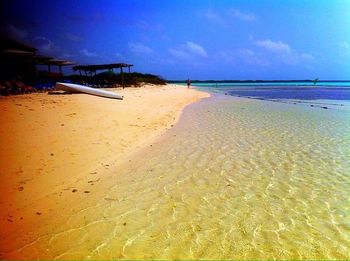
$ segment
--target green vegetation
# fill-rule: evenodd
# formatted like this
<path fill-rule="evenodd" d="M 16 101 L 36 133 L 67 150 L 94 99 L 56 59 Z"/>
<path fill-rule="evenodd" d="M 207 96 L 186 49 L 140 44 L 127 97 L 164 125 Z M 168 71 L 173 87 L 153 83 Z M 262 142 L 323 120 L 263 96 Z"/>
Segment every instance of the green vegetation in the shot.
<path fill-rule="evenodd" d="M 94 85 L 101 87 L 115 87 L 115 85 L 122 85 L 123 81 L 125 86 L 141 86 L 144 84 L 151 84 L 162 85 L 167 84 L 165 80 L 159 76 L 150 74 L 136 73 L 138 72 L 128 73 L 123 73 L 123 77 L 120 73 L 115 73 L 112 71 L 107 71 L 91 76 L 70 75 L 66 78 L 75 83 L 86 83 Z"/>

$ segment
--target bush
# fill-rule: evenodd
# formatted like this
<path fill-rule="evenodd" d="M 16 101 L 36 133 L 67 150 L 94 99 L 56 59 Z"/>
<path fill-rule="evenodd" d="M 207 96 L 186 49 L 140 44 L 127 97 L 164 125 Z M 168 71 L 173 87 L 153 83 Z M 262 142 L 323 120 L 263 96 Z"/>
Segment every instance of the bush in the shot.
<path fill-rule="evenodd" d="M 107 71 L 95 75 L 91 77 L 82 76 L 78 75 L 73 75 L 66 77 L 71 81 L 77 83 L 86 83 L 103 87 L 112 87 L 115 85 L 122 85 L 122 78 L 120 73 L 115 73 L 111 71 Z M 124 81 L 124 86 L 140 86 L 145 83 L 160 85 L 165 85 L 166 81 L 159 76 L 150 74 L 144 74 L 135 72 L 131 73 L 123 73 Z"/>

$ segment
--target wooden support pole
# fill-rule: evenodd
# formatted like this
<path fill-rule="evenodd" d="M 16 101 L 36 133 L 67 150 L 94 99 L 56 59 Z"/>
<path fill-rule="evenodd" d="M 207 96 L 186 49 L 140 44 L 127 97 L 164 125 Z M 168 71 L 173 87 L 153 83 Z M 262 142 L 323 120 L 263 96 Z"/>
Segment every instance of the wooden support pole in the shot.
<path fill-rule="evenodd" d="M 62 69 L 60 64 L 59 66 L 59 70 L 62 75 Z"/>
<path fill-rule="evenodd" d="M 36 84 L 37 83 L 38 75 L 38 70 L 36 61 L 33 59 L 34 67 L 34 80 L 33 84 Z"/>
<path fill-rule="evenodd" d="M 51 67 L 49 63 L 48 66 L 48 72 L 51 72 Z"/>
<path fill-rule="evenodd" d="M 130 74 L 130 67 L 132 66 L 128 66 L 128 71 Z"/>
<path fill-rule="evenodd" d="M 120 67 L 121 81 L 123 89 L 125 87 L 124 82 L 123 68 L 124 67 Z"/>

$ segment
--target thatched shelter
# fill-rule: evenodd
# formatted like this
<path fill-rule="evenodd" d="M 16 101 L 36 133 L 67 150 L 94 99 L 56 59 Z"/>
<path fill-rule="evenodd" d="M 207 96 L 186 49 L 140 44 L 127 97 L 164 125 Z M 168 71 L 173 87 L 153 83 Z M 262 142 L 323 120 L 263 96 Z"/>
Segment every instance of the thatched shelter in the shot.
<path fill-rule="evenodd" d="M 133 65 L 132 64 L 120 63 L 116 63 L 112 64 L 108 64 L 92 65 L 84 65 L 74 66 L 72 70 L 79 71 L 80 76 L 82 76 L 82 71 L 84 72 L 85 76 L 92 76 L 96 75 L 96 71 L 103 70 L 113 71 L 113 69 L 120 69 L 121 81 L 121 83 L 123 87 L 125 86 L 124 82 L 123 71 L 124 73 L 123 68 L 128 68 L 128 72 L 130 73 L 130 69 Z"/>
<path fill-rule="evenodd" d="M 36 48 L 9 38 L 4 37 L 0 39 L 0 72 L 1 74 L 0 81 L 6 81 L 16 79 L 21 81 L 26 84 L 35 84 L 37 80 L 37 65 L 48 65 L 48 72 L 51 73 L 51 65 L 58 66 L 59 70 L 59 74 L 63 77 L 62 72 L 62 66 L 73 65 L 73 63 L 69 61 L 55 59 L 51 57 L 36 54 L 37 50 Z"/>

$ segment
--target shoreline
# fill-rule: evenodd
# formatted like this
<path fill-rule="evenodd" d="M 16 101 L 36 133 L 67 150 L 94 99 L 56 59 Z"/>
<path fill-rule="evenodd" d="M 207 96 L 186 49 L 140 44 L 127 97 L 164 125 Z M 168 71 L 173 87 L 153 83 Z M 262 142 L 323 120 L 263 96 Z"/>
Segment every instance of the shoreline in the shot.
<path fill-rule="evenodd" d="M 56 215 L 63 215 L 56 220 L 64 221 L 65 214 L 60 213 L 61 208 L 70 208 L 69 212 L 87 207 L 99 193 L 94 193 L 103 191 L 103 177 L 112 175 L 132 155 L 150 144 L 177 123 L 185 107 L 206 97 L 210 97 L 210 94 L 194 89 L 189 89 L 174 85 L 150 86 L 135 88 L 115 89 L 126 98 L 122 101 L 113 100 L 84 94 L 62 95 L 49 95 L 42 93 L 4 97 L 0 99 L 0 106 L 2 113 L 2 123 L 0 129 L 0 144 L 3 149 L 0 155 L 1 162 L 0 166 L 1 178 L 0 190 L 1 196 L 0 205 L 2 209 L 1 220 L 1 257 L 6 258 L 6 252 L 22 247 L 21 241 L 30 242 L 42 233 L 58 229 L 57 224 L 50 224 L 50 219 Z M 47 221 L 43 229 L 34 228 L 39 219 Z M 26 258 L 20 256 L 14 258 Z M 87 195 L 89 200 L 85 200 Z"/>

